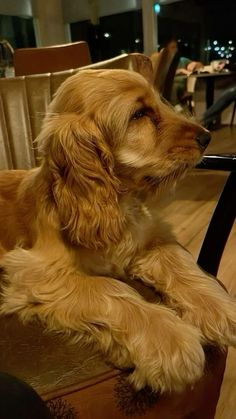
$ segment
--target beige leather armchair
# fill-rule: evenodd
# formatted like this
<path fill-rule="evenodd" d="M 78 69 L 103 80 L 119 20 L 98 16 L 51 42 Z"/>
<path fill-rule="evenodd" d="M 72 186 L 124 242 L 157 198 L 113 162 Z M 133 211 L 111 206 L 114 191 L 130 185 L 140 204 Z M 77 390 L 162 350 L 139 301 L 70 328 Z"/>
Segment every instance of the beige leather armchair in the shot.
<path fill-rule="evenodd" d="M 14 315 L 6 318 L 0 318 L 0 350 L 2 355 L 0 361 L 0 371 L 12 374 L 24 380 L 33 386 L 54 411 L 62 406 L 66 407 L 72 418 L 121 419 L 128 416 L 135 419 L 141 418 L 152 419 L 156 418 L 167 419 L 213 419 L 224 371 L 226 354 L 211 348 L 206 348 L 207 356 L 206 370 L 204 375 L 194 388 L 188 388 L 181 394 L 173 394 L 165 395 L 153 394 L 148 388 L 136 394 L 127 383 L 125 374 L 105 364 L 103 360 L 92 353 L 86 348 L 81 348 L 75 345 L 69 345 L 59 336 L 47 335 L 38 324 L 22 325 Z M 152 82 L 152 69 L 150 60 L 141 54 L 125 54 L 119 57 L 74 70 L 68 70 L 63 72 L 11 78 L 12 79 L 0 79 L 0 169 L 15 168 L 30 168 L 37 164 L 37 152 L 34 141 L 40 130 L 43 117 L 54 93 L 58 87 L 67 77 L 84 68 L 124 68 L 142 73 L 148 80 Z M 138 291 L 147 297 L 147 287 L 144 291 L 142 288 Z"/>

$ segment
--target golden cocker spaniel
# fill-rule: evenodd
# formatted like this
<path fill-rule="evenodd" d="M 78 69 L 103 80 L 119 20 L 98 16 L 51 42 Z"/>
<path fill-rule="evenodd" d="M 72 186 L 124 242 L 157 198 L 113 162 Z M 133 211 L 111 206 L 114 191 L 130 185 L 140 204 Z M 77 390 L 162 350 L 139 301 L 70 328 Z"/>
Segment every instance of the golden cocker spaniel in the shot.
<path fill-rule="evenodd" d="M 95 346 L 114 366 L 133 369 L 129 378 L 137 390 L 147 385 L 155 391 L 179 391 L 197 381 L 203 373 L 205 356 L 202 346 L 206 341 L 222 346 L 236 344 L 236 303 L 215 280 L 200 269 L 187 251 L 177 244 L 171 232 L 158 216 L 158 199 L 161 191 L 173 185 L 179 177 L 198 162 L 210 139 L 209 133 L 197 124 L 177 114 L 163 102 L 144 78 L 136 73 L 124 70 L 90 70 L 77 73 L 62 84 L 50 106 L 38 139 L 42 159 L 40 167 L 27 171 L 2 171 L 0 175 L 0 214 L 1 266 L 5 273 L 2 295 L 1 314 L 17 313 L 24 322 L 36 316 L 51 330 L 66 332 L 75 341 L 81 340 Z M 165 303 L 148 302 L 131 286 L 125 283 L 126 279 L 132 282 L 141 281 L 163 295 Z"/>

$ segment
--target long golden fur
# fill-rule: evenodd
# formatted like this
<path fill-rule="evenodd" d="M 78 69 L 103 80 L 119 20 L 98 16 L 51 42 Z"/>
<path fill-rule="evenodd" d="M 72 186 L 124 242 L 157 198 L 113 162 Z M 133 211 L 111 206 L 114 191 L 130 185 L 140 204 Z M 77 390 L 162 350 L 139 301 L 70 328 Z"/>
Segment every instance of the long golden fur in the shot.
<path fill-rule="evenodd" d="M 205 356 L 202 345 L 208 341 L 222 347 L 236 343 L 236 303 L 215 280 L 199 269 L 189 253 L 178 244 L 169 229 L 158 217 L 158 199 L 162 190 L 173 186 L 177 179 L 198 162 L 208 141 L 206 132 L 197 124 L 178 115 L 162 101 L 142 76 L 125 70 L 82 71 L 66 80 L 59 89 L 49 108 L 38 142 L 42 157 L 41 167 L 27 171 L 3 171 L 0 176 L 0 213 L 1 265 L 5 273 L 1 309 L 2 314 L 17 313 L 24 322 L 36 316 L 50 329 L 66 332 L 75 341 L 83 340 L 98 348 L 110 362 L 121 368 L 134 368 L 129 379 L 138 390 L 148 384 L 155 391 L 181 391 L 184 387 L 197 381 L 203 373 Z M 126 278 L 142 281 L 164 295 L 165 304 L 147 302 L 129 285 L 125 283 Z"/>

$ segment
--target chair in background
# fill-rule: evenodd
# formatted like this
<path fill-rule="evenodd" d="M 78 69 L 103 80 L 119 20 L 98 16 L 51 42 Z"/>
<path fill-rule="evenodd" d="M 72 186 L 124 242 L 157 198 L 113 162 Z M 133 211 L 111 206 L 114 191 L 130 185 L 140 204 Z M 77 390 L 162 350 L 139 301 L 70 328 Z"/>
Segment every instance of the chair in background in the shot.
<path fill-rule="evenodd" d="M 153 63 L 153 84 L 155 89 L 160 93 L 162 97 L 168 101 L 170 101 L 173 84 L 175 75 L 179 60 L 179 55 L 177 50 L 170 50 L 167 46 L 160 51 L 156 57 L 155 61 Z"/>
<path fill-rule="evenodd" d="M 0 41 L 0 77 L 4 77 L 8 76 L 12 73 L 13 65 L 13 60 L 14 50 L 10 43 L 7 40 L 3 39 L 1 40 Z"/>
<path fill-rule="evenodd" d="M 187 77 L 187 81 L 186 84 L 187 90 L 183 97 L 181 101 L 180 100 L 181 105 L 189 110 L 190 114 L 195 114 L 195 110 L 194 95 L 197 78 L 193 76 L 189 77 Z"/>
<path fill-rule="evenodd" d="M 56 72 L 79 67 L 87 65 L 91 63 L 91 58 L 88 44 L 84 41 L 77 42 L 65 44 L 43 47 L 28 48 L 16 49 L 14 52 L 14 59 L 15 75 L 17 76 L 24 75 L 39 74 L 51 72 Z"/>

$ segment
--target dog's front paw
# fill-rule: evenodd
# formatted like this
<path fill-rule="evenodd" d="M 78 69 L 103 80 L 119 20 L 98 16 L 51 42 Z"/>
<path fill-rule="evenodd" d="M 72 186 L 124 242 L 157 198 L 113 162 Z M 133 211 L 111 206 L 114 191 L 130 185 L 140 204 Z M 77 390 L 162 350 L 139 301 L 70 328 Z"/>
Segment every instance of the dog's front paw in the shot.
<path fill-rule="evenodd" d="M 220 346 L 236 346 L 236 301 L 223 290 L 214 296 L 207 295 L 200 300 L 194 302 L 194 304 L 191 309 L 184 312 L 183 319 L 198 328 L 208 342 L 211 342 Z"/>
<path fill-rule="evenodd" d="M 147 340 L 147 348 L 143 348 L 141 358 L 136 360 L 136 367 L 130 378 L 130 382 L 134 385 L 136 389 L 140 389 L 146 385 L 152 388 L 152 390 L 157 391 L 161 393 L 166 392 L 181 392 L 187 385 L 192 385 L 201 378 L 204 370 L 205 356 L 200 341 L 199 334 L 196 329 L 183 324 L 176 324 L 175 330 L 168 330 L 163 324 L 163 332 L 158 338 L 158 334 L 155 338 L 155 348 L 151 353 L 147 353 L 150 348 L 150 344 Z"/>
<path fill-rule="evenodd" d="M 204 369 L 205 357 L 201 342 L 201 336 L 198 330 L 191 326 L 185 323 L 175 315 L 169 311 L 163 316 L 161 315 L 155 316 L 155 310 L 154 313 L 149 313 L 148 325 L 145 330 L 139 330 L 135 336 L 132 332 L 126 341 L 126 347 L 121 350 L 121 345 L 117 353 L 117 345 L 112 352 L 113 360 L 116 365 L 120 367 L 125 367 L 129 366 L 134 368 L 133 372 L 129 375 L 129 380 L 137 391 L 148 385 L 154 392 L 180 392 L 189 385 L 191 386 L 202 377 Z M 116 351 L 116 360 L 114 357 Z"/>

